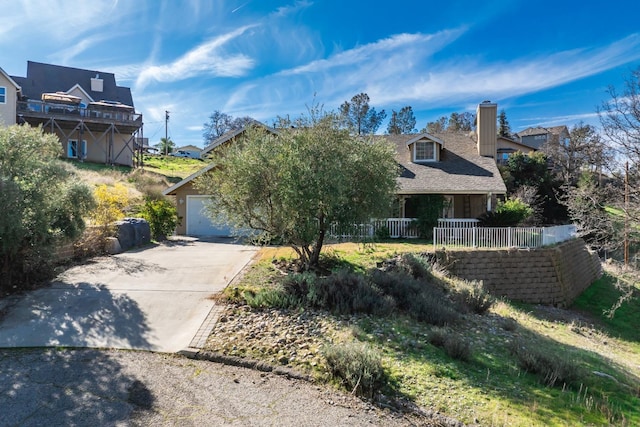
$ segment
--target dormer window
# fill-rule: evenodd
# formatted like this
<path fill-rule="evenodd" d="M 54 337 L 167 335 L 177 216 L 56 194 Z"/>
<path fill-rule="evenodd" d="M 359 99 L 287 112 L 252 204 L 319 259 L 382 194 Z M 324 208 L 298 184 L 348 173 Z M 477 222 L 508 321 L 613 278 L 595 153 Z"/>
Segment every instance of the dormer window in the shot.
<path fill-rule="evenodd" d="M 414 162 L 429 162 L 437 160 L 436 155 L 436 143 L 432 141 L 416 141 L 414 144 Z"/>

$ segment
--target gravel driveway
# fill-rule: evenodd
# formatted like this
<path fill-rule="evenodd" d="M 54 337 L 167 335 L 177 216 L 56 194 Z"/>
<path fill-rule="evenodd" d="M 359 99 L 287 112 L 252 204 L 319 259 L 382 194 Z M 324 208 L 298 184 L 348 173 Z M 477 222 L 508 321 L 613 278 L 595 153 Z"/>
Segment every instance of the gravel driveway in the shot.
<path fill-rule="evenodd" d="M 393 426 L 415 425 L 408 419 L 381 411 L 353 397 L 303 381 L 287 379 L 281 376 L 172 355 L 122 350 L 101 351 L 89 349 L 77 350 L 31 349 L 0 349 L 0 426 L 131 426 L 221 426 L 226 425 L 249 426 L 358 426 L 366 425 Z"/>

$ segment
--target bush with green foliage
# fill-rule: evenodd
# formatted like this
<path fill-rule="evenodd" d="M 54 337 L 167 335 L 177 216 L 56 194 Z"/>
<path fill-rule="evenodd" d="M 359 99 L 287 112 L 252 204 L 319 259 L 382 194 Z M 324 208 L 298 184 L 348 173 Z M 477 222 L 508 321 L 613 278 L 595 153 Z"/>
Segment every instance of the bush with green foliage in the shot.
<path fill-rule="evenodd" d="M 495 210 L 486 213 L 480 216 L 479 219 L 482 226 L 489 227 L 503 227 L 516 226 L 518 225 L 534 214 L 534 210 L 526 203 L 516 198 L 511 198 L 507 200 L 498 202 Z"/>
<path fill-rule="evenodd" d="M 166 199 L 154 199 L 147 197 L 139 213 L 149 223 L 152 237 L 155 241 L 160 241 L 164 240 L 173 233 L 179 222 L 176 208 L 173 203 Z"/>
<path fill-rule="evenodd" d="M 85 228 L 84 218 L 95 204 L 90 189 L 75 178 L 66 164 L 57 158 L 61 153 L 61 144 L 55 135 L 43 134 L 40 128 L 13 125 L 8 127 L 0 127 L 0 198 L 2 205 L 2 214 L 0 218 L 0 289 L 12 291 L 27 287 L 49 276 L 52 272 L 53 252 L 58 244 L 78 237 Z"/>
<path fill-rule="evenodd" d="M 461 310 L 481 315 L 487 312 L 495 302 L 495 298 L 485 290 L 482 282 L 475 281 L 469 282 L 463 281 L 458 284 L 454 293 L 454 297 Z"/>
<path fill-rule="evenodd" d="M 382 366 L 382 359 L 379 353 L 367 344 L 351 343 L 333 345 L 329 344 L 322 348 L 322 353 L 326 359 L 329 370 L 333 378 L 337 379 L 347 390 L 354 394 L 371 398 L 386 384 L 387 376 Z"/>
<path fill-rule="evenodd" d="M 433 238 L 433 228 L 437 226 L 438 220 L 441 216 L 445 205 L 445 198 L 441 195 L 418 195 L 412 197 L 412 201 L 416 204 L 416 218 L 412 225 L 417 228 L 420 238 L 429 239 Z"/>

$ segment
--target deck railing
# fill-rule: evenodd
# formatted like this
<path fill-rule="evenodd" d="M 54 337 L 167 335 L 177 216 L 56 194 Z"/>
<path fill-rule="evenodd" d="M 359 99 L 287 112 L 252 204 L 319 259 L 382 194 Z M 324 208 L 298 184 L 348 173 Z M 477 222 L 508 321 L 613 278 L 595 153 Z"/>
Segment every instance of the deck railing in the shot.
<path fill-rule="evenodd" d="M 142 115 L 134 112 L 118 110 L 117 108 L 109 109 L 82 108 L 78 106 L 53 103 L 34 100 L 27 101 L 17 101 L 17 113 L 26 117 L 31 116 L 54 116 L 59 117 L 61 116 L 114 121 L 129 122 L 135 122 L 141 120 Z"/>
<path fill-rule="evenodd" d="M 440 248 L 449 246 L 487 248 L 508 248 L 512 247 L 523 248 L 537 248 L 562 242 L 577 236 L 575 224 L 550 227 L 434 227 L 434 248 Z"/>

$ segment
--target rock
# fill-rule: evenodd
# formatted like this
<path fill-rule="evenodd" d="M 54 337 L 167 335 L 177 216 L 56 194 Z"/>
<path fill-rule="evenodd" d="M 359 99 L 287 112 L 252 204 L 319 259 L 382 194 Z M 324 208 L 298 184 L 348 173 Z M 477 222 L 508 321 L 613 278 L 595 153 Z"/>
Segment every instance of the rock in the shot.
<path fill-rule="evenodd" d="M 119 253 L 123 252 L 123 250 L 117 238 L 113 237 L 107 237 L 105 241 L 105 252 L 109 254 L 119 254 Z"/>

